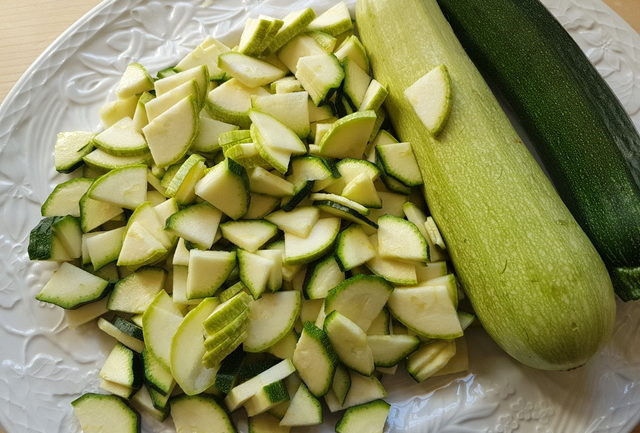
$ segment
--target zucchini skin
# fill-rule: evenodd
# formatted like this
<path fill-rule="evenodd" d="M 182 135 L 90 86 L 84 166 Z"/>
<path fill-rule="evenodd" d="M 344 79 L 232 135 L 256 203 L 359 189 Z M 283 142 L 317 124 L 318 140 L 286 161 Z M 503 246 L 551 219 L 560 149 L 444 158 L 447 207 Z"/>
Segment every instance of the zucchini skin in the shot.
<path fill-rule="evenodd" d="M 513 109 L 548 171 L 559 193 L 580 225 L 590 238 L 609 269 L 616 293 L 624 301 L 640 299 L 640 137 L 622 105 L 579 47 L 565 30 L 538 0 L 438 0 L 462 44 L 483 75 L 495 85 Z"/>
<path fill-rule="evenodd" d="M 393 125 L 402 140 L 411 143 L 424 179 L 427 202 L 445 240 L 458 276 L 484 328 L 505 351 L 524 364 L 539 369 L 564 370 L 584 365 L 610 337 L 615 317 L 615 298 L 607 270 L 592 244 L 576 222 L 539 166 L 520 139 L 482 77 L 464 51 L 434 0 L 359 0 L 356 9 L 359 32 L 370 58 L 376 78 L 389 88 L 386 107 Z M 431 135 L 415 113 L 402 92 L 439 63 L 448 66 L 452 84 L 452 107 L 447 123 L 437 137 Z"/>

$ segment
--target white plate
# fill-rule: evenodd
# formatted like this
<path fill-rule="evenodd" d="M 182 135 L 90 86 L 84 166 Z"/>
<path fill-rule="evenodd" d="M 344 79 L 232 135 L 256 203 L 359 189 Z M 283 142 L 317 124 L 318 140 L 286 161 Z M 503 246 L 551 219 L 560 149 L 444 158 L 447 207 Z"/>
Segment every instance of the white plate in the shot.
<path fill-rule="evenodd" d="M 51 265 L 27 261 L 27 235 L 39 219 L 39 207 L 54 185 L 63 178 L 53 170 L 52 148 L 58 130 L 92 129 L 98 125 L 97 110 L 129 61 L 140 61 L 154 72 L 173 64 L 208 33 L 232 43 L 246 17 L 262 13 L 282 17 L 288 10 L 311 6 L 323 11 L 329 2 L 318 0 L 242 0 L 188 1 L 107 0 L 70 28 L 32 65 L 0 107 L 0 317 L 0 422 L 9 433 L 47 433 L 80 432 L 68 402 L 84 391 L 98 391 L 97 373 L 109 344 L 93 324 L 74 330 L 66 329 L 61 310 L 32 299 L 53 270 Z M 619 305 L 617 328 L 612 342 L 585 367 L 571 372 L 545 373 L 520 366 L 503 354 L 485 334 L 478 330 L 470 331 L 471 373 L 455 378 L 437 378 L 418 385 L 404 375 L 385 378 L 393 404 L 388 432 L 516 432 L 531 433 L 627 432 L 640 420 L 640 304 Z M 633 117 L 637 128 L 640 123 L 640 36 L 598 0 L 544 0 L 594 62 Z M 168 433 L 174 429 L 145 419 L 144 432 Z M 334 431 L 328 421 L 325 427 L 309 431 Z"/>

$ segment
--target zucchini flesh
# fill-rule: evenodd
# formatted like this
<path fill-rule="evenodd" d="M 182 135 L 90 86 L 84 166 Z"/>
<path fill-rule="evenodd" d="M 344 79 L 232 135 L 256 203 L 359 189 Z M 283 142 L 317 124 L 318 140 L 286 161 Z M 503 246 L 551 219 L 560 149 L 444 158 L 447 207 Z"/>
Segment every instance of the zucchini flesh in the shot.
<path fill-rule="evenodd" d="M 617 294 L 626 301 L 640 298 L 640 275 L 624 280 L 620 275 L 640 272 L 640 189 L 640 166 L 638 157 L 640 153 L 640 137 L 621 104 L 578 46 L 550 13 L 536 0 L 438 0 L 465 48 L 483 74 L 491 79 L 514 110 L 550 174 L 558 191 L 578 222 L 585 231 L 609 268 Z M 504 22 L 515 23 L 519 31 L 515 35 Z"/>
<path fill-rule="evenodd" d="M 542 369 L 563 370 L 583 365 L 611 335 L 615 313 L 615 300 L 610 280 L 602 261 L 510 124 L 490 90 L 462 48 L 434 0 L 360 0 L 357 5 L 357 19 L 362 40 L 367 49 L 377 80 L 390 85 L 386 104 L 391 122 L 402 140 L 411 143 L 425 182 L 425 192 L 430 210 L 442 233 L 462 283 L 484 327 L 502 348 L 523 364 Z M 451 76 L 453 99 L 449 120 L 437 137 L 431 136 L 402 93 L 426 72 L 441 64 L 446 65 Z M 393 44 L 389 43 L 387 34 L 394 34 Z"/>

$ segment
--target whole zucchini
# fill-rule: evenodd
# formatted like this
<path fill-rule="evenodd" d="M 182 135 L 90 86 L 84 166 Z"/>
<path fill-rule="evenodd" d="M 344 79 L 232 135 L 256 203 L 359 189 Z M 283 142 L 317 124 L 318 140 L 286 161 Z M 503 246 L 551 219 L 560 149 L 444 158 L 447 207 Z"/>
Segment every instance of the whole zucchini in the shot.
<path fill-rule="evenodd" d="M 424 179 L 426 197 L 432 214 L 444 236 L 457 273 L 485 329 L 504 350 L 524 364 L 540 369 L 561 370 L 581 366 L 601 347 L 611 333 L 615 315 L 615 300 L 610 280 L 603 262 L 515 131 L 482 77 L 464 51 L 434 0 L 359 0 L 356 7 L 358 28 L 369 55 L 376 78 L 389 88 L 386 107 L 395 130 L 403 140 L 411 143 Z M 403 95 L 404 90 L 439 63 L 447 66 L 452 84 L 452 107 L 447 123 L 437 137 L 431 136 Z"/>
<path fill-rule="evenodd" d="M 578 222 L 589 236 L 609 269 L 617 293 L 624 301 L 640 299 L 640 190 L 633 175 L 640 175 L 640 137 L 619 101 L 571 37 L 538 0 L 438 0 L 462 44 L 483 74 L 497 86 L 516 113 L 552 178 L 558 191 Z"/>

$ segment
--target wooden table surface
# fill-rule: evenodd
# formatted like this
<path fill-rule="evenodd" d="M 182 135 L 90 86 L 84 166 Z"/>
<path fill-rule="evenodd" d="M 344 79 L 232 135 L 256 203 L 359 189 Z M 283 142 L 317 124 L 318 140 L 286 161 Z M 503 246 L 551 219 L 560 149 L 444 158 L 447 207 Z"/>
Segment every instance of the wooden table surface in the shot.
<path fill-rule="evenodd" d="M 2 10 L 2 19 L 0 23 L 0 58 L 4 60 L 0 74 L 0 101 L 2 101 L 11 88 L 26 69 L 36 58 L 54 39 L 79 18 L 101 2 L 97 0 L 21 0 L 17 2 L 13 0 L 0 0 L 0 10 Z M 640 8 L 637 0 L 604 0 L 634 27 L 640 33 Z M 640 433 L 639 425 L 632 433 Z"/>

